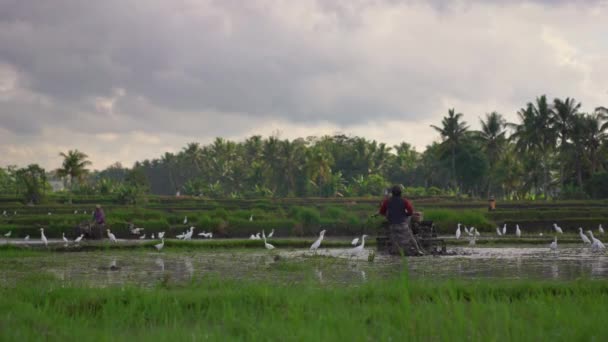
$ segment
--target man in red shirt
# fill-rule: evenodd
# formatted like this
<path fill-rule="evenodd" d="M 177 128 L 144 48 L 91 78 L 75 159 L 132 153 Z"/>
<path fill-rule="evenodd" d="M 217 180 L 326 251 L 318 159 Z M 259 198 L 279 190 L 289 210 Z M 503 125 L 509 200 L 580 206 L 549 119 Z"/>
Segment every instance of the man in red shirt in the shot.
<path fill-rule="evenodd" d="M 396 255 L 404 255 L 411 256 L 424 255 L 423 251 L 418 244 L 409 226 L 408 218 L 413 215 L 414 211 L 413 207 L 410 201 L 402 197 L 401 185 L 394 185 L 391 190 L 392 196 L 388 197 L 383 201 L 379 210 L 379 214 L 385 216 L 389 223 L 389 253 Z"/>

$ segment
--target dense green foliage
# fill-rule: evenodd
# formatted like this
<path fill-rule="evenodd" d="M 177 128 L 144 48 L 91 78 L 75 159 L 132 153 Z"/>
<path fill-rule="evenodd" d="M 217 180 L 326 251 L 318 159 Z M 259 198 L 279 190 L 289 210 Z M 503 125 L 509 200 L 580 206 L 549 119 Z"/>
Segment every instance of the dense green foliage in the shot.
<path fill-rule="evenodd" d="M 608 327 L 604 322 L 608 296 L 608 288 L 605 282 L 579 281 L 566 283 L 514 281 L 411 281 L 404 277 L 368 282 L 360 286 L 320 285 L 314 281 L 288 284 L 262 283 L 204 278 L 188 284 L 173 285 L 163 282 L 151 289 L 128 287 L 93 288 L 59 283 L 41 274 L 8 287 L 0 287 L 0 339 L 4 341 L 47 340 L 127 341 L 138 340 L 172 341 L 181 340 L 275 340 L 279 341 L 326 340 L 391 340 L 426 341 L 430 340 L 531 341 L 549 340 L 560 341 L 599 341 L 608 339 Z"/>
<path fill-rule="evenodd" d="M 417 151 L 407 142 L 392 146 L 365 138 L 341 135 L 301 138 L 293 140 L 256 136 L 237 142 L 218 138 L 211 144 L 202 147 L 199 143 L 190 143 L 178 153 L 164 153 L 160 158 L 138 162 L 130 170 L 117 163 L 104 170 L 92 172 L 85 183 L 87 155 L 77 150 L 62 154 L 63 166 L 50 176 L 62 178 L 72 192 L 80 194 L 113 194 L 120 203 L 139 204 L 148 190 L 153 194 L 201 196 L 207 198 L 319 197 L 342 197 L 379 196 L 389 184 L 402 184 L 410 190 L 409 195 L 453 195 L 486 198 L 492 195 L 499 198 L 516 199 L 560 198 L 565 199 L 606 198 L 606 173 L 608 169 L 608 111 L 602 106 L 589 114 L 579 112 L 582 105 L 571 98 L 549 100 L 544 94 L 518 111 L 518 122 L 507 123 L 500 113 L 493 112 L 480 119 L 480 131 L 472 131 L 464 120 L 465 115 L 451 108 L 439 126 L 431 126 L 439 133 L 440 143 L 432 143 L 422 152 Z M 0 194 L 22 193 L 27 200 L 40 201 L 39 190 L 33 196 L 31 188 L 18 186 L 17 167 L 0 169 Z"/>

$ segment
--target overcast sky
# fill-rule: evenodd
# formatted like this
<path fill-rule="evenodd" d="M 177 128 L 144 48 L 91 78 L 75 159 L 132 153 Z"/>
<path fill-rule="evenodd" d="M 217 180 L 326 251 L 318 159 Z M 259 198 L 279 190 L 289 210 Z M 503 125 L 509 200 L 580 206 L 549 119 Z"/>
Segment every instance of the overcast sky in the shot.
<path fill-rule="evenodd" d="M 0 165 L 38 163 L 52 170 L 60 165 L 59 152 L 77 148 L 89 154 L 97 170 L 119 161 L 130 167 L 135 160 L 158 157 L 165 151 L 177 152 L 188 142 L 208 143 L 216 136 L 239 140 L 254 134 L 269 135 L 277 132 L 284 138 L 340 133 L 363 136 L 392 144 L 405 140 L 421 150 L 439 137 L 428 125 L 438 124 L 449 108 L 455 107 L 475 129 L 481 116 L 495 110 L 514 120 L 515 112 L 537 96 L 573 97 L 582 102 L 585 112 L 608 102 L 608 1 L 542 1 L 290 0 L 115 0 L 93 1 L 71 0 L 0 0 Z"/>

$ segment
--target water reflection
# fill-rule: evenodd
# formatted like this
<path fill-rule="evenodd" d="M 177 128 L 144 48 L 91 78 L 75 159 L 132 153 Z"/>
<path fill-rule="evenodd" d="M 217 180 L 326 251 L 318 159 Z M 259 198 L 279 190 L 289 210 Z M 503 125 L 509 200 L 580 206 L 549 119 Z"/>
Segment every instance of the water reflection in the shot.
<path fill-rule="evenodd" d="M 179 282 L 211 274 L 226 278 L 271 280 L 281 282 L 316 281 L 323 283 L 357 284 L 373 279 L 385 278 L 402 272 L 407 268 L 410 278 L 442 278 L 557 279 L 574 279 L 582 277 L 608 279 L 608 255 L 592 253 L 588 248 L 561 246 L 556 253 L 545 247 L 513 247 L 491 248 L 478 246 L 472 247 L 453 248 L 454 256 L 432 256 L 404 259 L 377 254 L 374 262 L 367 262 L 367 251 L 353 257 L 341 249 L 323 249 L 312 255 L 308 250 L 276 250 L 271 254 L 264 250 L 248 251 L 206 251 L 182 253 L 174 251 L 162 254 L 145 251 L 133 251 L 129 252 L 111 251 L 59 253 L 46 256 L 0 260 L 0 284 L 37 272 L 46 272 L 52 274 L 58 279 L 68 281 L 82 281 L 101 286 L 105 285 L 130 283 L 142 285 L 153 285 L 164 279 Z"/>

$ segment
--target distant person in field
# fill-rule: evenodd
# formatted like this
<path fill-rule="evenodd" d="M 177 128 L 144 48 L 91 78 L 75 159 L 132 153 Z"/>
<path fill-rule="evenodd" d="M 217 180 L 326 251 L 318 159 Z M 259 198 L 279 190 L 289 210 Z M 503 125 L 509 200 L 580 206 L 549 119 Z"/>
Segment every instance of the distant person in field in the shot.
<path fill-rule="evenodd" d="M 106 223 L 105 218 L 105 214 L 103 210 L 99 204 L 97 204 L 95 210 L 93 214 L 93 219 L 95 223 L 95 224 L 103 226 Z"/>
<path fill-rule="evenodd" d="M 409 200 L 402 197 L 402 191 L 401 186 L 396 185 L 391 188 L 391 196 L 386 196 L 379 209 L 379 213 L 387 218 L 389 225 L 389 254 L 413 256 L 424 255 L 423 251 L 419 246 L 409 226 L 408 218 L 412 216 L 414 212 L 414 208 Z"/>

